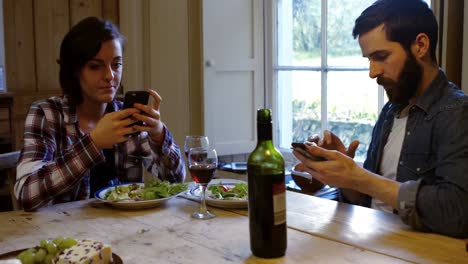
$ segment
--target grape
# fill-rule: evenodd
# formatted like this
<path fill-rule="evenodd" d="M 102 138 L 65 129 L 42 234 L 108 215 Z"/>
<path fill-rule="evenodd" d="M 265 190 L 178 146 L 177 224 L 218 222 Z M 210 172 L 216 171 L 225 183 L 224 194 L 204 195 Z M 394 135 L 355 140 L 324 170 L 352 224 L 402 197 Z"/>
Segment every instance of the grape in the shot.
<path fill-rule="evenodd" d="M 44 260 L 47 254 L 46 250 L 42 248 L 40 248 L 35 255 L 35 262 L 40 263 Z"/>
<path fill-rule="evenodd" d="M 20 253 L 20 254 L 16 257 L 21 260 L 25 258 L 26 255 L 28 255 L 28 256 L 32 254 L 35 254 L 36 253 L 36 249 L 34 248 L 29 248 L 25 250 Z"/>
<path fill-rule="evenodd" d="M 49 244 L 49 241 L 47 240 L 41 240 L 40 243 L 40 247 L 45 248 L 48 242 Z"/>
<path fill-rule="evenodd" d="M 28 251 L 29 250 L 25 250 L 21 252 L 17 257 L 18 259 L 22 259 L 24 256 Z"/>
<path fill-rule="evenodd" d="M 63 240 L 61 244 L 61 248 L 66 249 L 67 249 L 77 244 L 77 241 L 75 239 L 71 238 L 68 237 Z"/>
<path fill-rule="evenodd" d="M 52 260 L 54 259 L 55 255 L 49 254 L 47 255 L 46 256 L 43 262 L 43 263 L 48 264 L 52 264 Z"/>
<path fill-rule="evenodd" d="M 46 247 L 48 253 L 50 254 L 54 254 L 54 255 L 58 252 L 57 247 L 53 242 L 51 242 L 47 244 Z"/>
<path fill-rule="evenodd" d="M 22 259 L 21 260 L 22 264 L 34 264 L 35 262 L 35 253 L 30 252 L 26 252 Z"/>
<path fill-rule="evenodd" d="M 65 238 L 61 236 L 59 236 L 52 240 L 41 240 L 38 246 L 26 249 L 16 256 L 23 264 L 52 264 L 53 260 L 60 252 L 73 246 L 79 242 L 73 238 L 69 237 Z"/>
<path fill-rule="evenodd" d="M 31 253 L 36 253 L 37 249 L 36 251 L 36 248 L 33 247 L 28 249 L 27 248 L 26 252 Z"/>
<path fill-rule="evenodd" d="M 60 237 L 55 238 L 52 242 L 56 244 L 56 245 L 60 245 L 64 238 L 62 236 L 58 236 Z"/>

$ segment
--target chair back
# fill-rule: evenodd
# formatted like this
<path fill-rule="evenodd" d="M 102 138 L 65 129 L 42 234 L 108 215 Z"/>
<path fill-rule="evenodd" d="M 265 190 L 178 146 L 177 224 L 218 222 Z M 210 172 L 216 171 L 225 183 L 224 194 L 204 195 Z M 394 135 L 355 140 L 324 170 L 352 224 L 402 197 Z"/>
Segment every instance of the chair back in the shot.
<path fill-rule="evenodd" d="M 3 169 L 16 168 L 18 161 L 19 161 L 20 151 L 16 151 L 5 153 L 0 154 L 0 169 Z"/>
<path fill-rule="evenodd" d="M 14 193 L 14 187 L 16 180 L 16 167 L 18 163 L 20 155 L 20 150 L 16 151 L 5 153 L 0 154 L 0 171 L 4 171 L 7 177 L 6 181 L 10 194 L 11 198 L 12 206 L 14 210 L 18 210 L 22 209 L 20 204 L 16 198 L 15 194 Z"/>

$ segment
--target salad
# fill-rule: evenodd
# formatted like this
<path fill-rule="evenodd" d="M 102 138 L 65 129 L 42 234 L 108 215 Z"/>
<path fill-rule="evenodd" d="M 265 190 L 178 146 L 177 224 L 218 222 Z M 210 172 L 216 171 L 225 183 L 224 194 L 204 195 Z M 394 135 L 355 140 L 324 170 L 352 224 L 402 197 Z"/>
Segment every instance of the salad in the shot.
<path fill-rule="evenodd" d="M 208 189 L 210 192 L 209 197 L 213 199 L 226 200 L 247 200 L 248 198 L 248 187 L 246 183 L 236 183 L 233 188 L 226 185 L 223 185 L 222 182 L 218 182 L 220 183 L 209 185 Z"/>
<path fill-rule="evenodd" d="M 142 184 L 133 184 L 117 186 L 109 189 L 105 195 L 105 199 L 109 201 L 113 201 L 134 200 L 134 201 L 149 200 L 164 198 L 180 193 L 187 190 L 188 188 L 187 184 L 183 183 L 176 183 L 172 184 L 166 181 L 160 181 L 152 180 Z"/>

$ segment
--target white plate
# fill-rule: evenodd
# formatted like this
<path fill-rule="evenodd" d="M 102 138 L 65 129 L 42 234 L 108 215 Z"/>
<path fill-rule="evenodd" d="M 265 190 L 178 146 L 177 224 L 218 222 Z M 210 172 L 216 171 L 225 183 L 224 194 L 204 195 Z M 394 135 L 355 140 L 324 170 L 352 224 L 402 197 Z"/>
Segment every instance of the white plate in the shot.
<path fill-rule="evenodd" d="M 170 199 L 179 195 L 183 193 L 183 192 L 164 198 L 151 200 L 133 201 L 135 200 L 114 201 L 110 201 L 105 199 L 105 194 L 109 191 L 115 187 L 115 186 L 110 186 L 97 191 L 95 194 L 95 198 L 112 206 L 117 208 L 124 209 L 145 209 L 159 206 L 164 203 Z M 134 183 L 129 183 L 127 184 L 121 184 L 116 186 L 128 186 Z M 144 186 L 144 183 L 136 183 L 142 186 Z"/>
<path fill-rule="evenodd" d="M 242 173 L 247 171 L 247 162 L 230 162 L 232 163 L 228 163 L 223 166 L 223 169 L 236 172 Z"/>
<path fill-rule="evenodd" d="M 206 194 L 206 204 L 211 206 L 223 208 L 248 208 L 248 200 L 226 200 L 216 199 L 209 197 L 210 193 L 207 187 Z M 195 201 L 200 201 L 200 189 L 198 188 L 196 183 L 192 182 L 189 186 L 189 190 L 185 192 L 182 196 Z M 209 186 L 220 182 L 228 187 L 233 187 L 237 183 L 247 183 L 244 181 L 233 179 L 214 179 L 210 181 Z"/>

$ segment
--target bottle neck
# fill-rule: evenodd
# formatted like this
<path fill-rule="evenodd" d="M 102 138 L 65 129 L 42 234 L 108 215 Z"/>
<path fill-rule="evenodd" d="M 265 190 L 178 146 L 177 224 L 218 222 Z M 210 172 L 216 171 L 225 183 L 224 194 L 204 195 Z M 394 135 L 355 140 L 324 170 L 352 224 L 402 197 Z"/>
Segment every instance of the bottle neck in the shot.
<path fill-rule="evenodd" d="M 265 141 L 272 141 L 272 124 L 271 122 L 269 123 L 258 122 L 257 125 L 257 130 L 258 142 Z"/>

